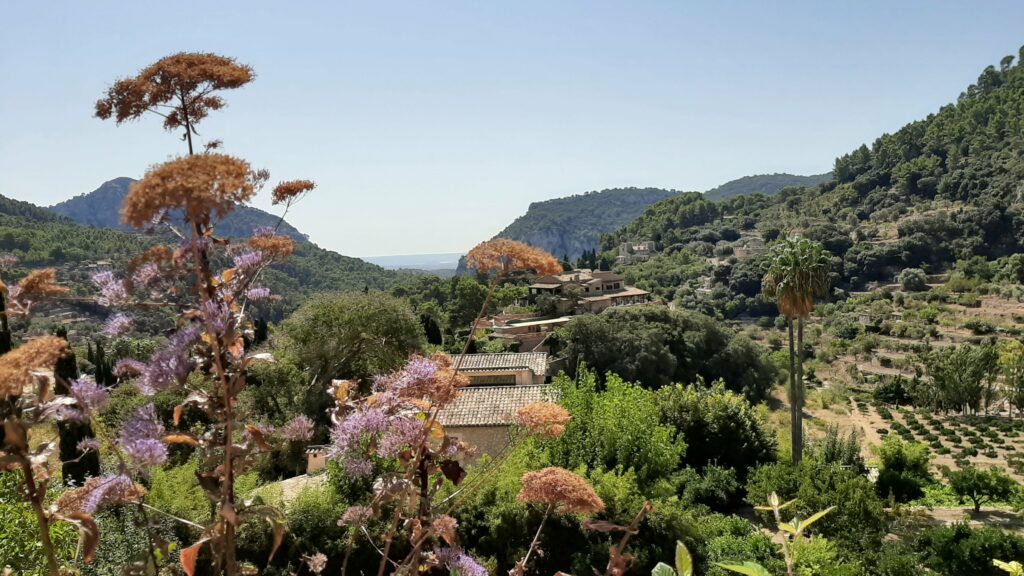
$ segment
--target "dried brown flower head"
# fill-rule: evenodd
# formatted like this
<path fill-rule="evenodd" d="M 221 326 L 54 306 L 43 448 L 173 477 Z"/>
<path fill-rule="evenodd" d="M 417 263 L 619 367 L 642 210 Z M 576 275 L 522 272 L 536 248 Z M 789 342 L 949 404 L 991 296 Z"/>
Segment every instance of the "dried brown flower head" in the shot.
<path fill-rule="evenodd" d="M 556 511 L 566 513 L 592 514 L 604 510 L 604 503 L 585 479 L 566 469 L 555 467 L 549 467 L 541 470 L 524 474 L 521 480 L 523 486 L 517 497 L 518 501 L 526 503 L 537 503 L 553 506 Z"/>
<path fill-rule="evenodd" d="M 133 184 L 123 202 L 121 210 L 123 222 L 137 228 L 144 227 L 160 217 L 168 210 L 181 209 L 190 223 L 208 224 L 211 214 L 219 218 L 230 212 L 236 204 L 250 199 L 265 182 L 265 175 L 253 170 L 247 162 L 224 154 L 203 154 L 176 159 L 150 169 L 142 180 Z"/>
<path fill-rule="evenodd" d="M 434 535 L 444 541 L 450 546 L 455 544 L 456 538 L 456 531 L 458 524 L 457 520 L 445 513 L 434 518 L 431 524 L 431 530 Z"/>
<path fill-rule="evenodd" d="M 58 497 L 53 505 L 58 512 L 64 515 L 83 512 L 91 514 L 108 507 L 140 500 L 148 492 L 141 484 L 131 482 L 126 476 L 113 476 L 111 477 L 93 477 L 86 480 L 82 486 L 65 492 Z"/>
<path fill-rule="evenodd" d="M 293 180 L 279 183 L 272 191 L 272 204 L 276 205 L 285 202 L 292 202 L 297 201 L 300 197 L 313 190 L 317 186 L 312 180 Z"/>
<path fill-rule="evenodd" d="M 467 266 L 482 272 L 496 272 L 500 274 L 506 274 L 518 271 L 533 271 L 539 274 L 546 275 L 560 274 L 564 269 L 555 258 L 543 250 L 525 244 L 521 242 L 498 238 L 480 244 L 473 248 L 466 256 Z"/>
<path fill-rule="evenodd" d="M 182 52 L 161 59 L 142 70 L 136 76 L 117 81 L 108 89 L 105 97 L 96 102 L 95 115 L 102 119 L 115 118 L 118 124 L 138 118 L 150 110 L 164 116 L 164 129 L 175 130 L 184 127 L 187 123 L 193 127 L 213 110 L 225 107 L 224 99 L 212 93 L 218 90 L 239 88 L 254 79 L 254 73 L 249 66 L 238 64 L 234 59 L 210 53 L 188 53 Z"/>
<path fill-rule="evenodd" d="M 11 294 L 17 300 L 25 301 L 46 299 L 67 294 L 68 289 L 56 284 L 56 273 L 53 268 L 32 271 L 18 282 Z"/>
<path fill-rule="evenodd" d="M 294 247 L 291 239 L 285 236 L 256 236 L 248 238 L 248 243 L 251 248 L 262 253 L 265 259 L 273 261 L 277 261 L 286 258 L 291 255 Z"/>
<path fill-rule="evenodd" d="M 0 398 L 21 395 L 24 388 L 33 382 L 32 373 L 52 369 L 57 360 L 65 356 L 69 350 L 67 343 L 64 339 L 54 336 L 43 336 L 27 342 L 0 357 Z"/>
<path fill-rule="evenodd" d="M 549 438 L 557 438 L 565 432 L 565 426 L 571 418 L 567 410 L 558 404 L 547 402 L 536 402 L 524 406 L 518 410 L 515 416 L 515 422 L 533 434 Z"/>

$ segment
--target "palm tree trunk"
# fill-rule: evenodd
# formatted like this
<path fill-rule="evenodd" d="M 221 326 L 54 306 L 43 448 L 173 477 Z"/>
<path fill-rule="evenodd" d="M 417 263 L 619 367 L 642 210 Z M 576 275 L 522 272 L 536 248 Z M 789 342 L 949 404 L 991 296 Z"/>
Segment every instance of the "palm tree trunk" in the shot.
<path fill-rule="evenodd" d="M 797 317 L 797 324 L 796 370 L 795 386 L 796 394 L 798 400 L 796 413 L 798 417 L 797 420 L 800 433 L 797 438 L 800 442 L 796 455 L 795 462 L 799 462 L 802 456 L 802 410 L 804 406 L 805 394 L 805 390 L 803 374 L 803 330 L 804 326 L 802 317 Z"/>
<path fill-rule="evenodd" d="M 789 351 L 790 361 L 789 378 L 790 384 L 789 395 L 791 418 L 791 450 L 793 463 L 796 464 L 800 462 L 802 457 L 802 434 L 801 411 L 799 394 L 796 383 L 796 373 L 795 362 L 796 358 L 794 344 L 794 335 L 793 318 L 789 316 L 788 321 Z"/>

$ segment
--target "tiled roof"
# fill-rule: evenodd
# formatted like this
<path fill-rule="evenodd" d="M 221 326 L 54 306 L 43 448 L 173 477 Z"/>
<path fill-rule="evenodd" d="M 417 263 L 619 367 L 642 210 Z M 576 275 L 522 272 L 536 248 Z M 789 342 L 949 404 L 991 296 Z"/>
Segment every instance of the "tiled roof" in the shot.
<path fill-rule="evenodd" d="M 454 360 L 460 369 L 468 372 L 477 371 L 512 370 L 520 370 L 528 367 L 534 374 L 542 375 L 547 373 L 547 353 L 530 352 L 529 353 L 468 354 L 456 356 Z"/>
<path fill-rule="evenodd" d="M 459 426 L 499 426 L 511 424 L 516 411 L 529 404 L 548 400 L 555 390 L 548 385 L 524 385 L 520 386 L 471 386 L 462 388 L 454 401 L 439 412 L 438 417 L 439 422 L 446 427 Z"/>
<path fill-rule="evenodd" d="M 650 294 L 649 292 L 638 288 L 628 286 L 624 289 L 619 291 L 606 293 L 605 295 L 581 298 L 586 301 L 590 301 L 609 300 L 619 298 L 635 296 L 641 296 Z"/>

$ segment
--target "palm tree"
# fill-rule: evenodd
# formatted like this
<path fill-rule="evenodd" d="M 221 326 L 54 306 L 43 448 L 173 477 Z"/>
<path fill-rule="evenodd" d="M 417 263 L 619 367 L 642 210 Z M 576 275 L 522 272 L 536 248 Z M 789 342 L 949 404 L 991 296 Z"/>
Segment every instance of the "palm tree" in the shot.
<path fill-rule="evenodd" d="M 775 245 L 769 255 L 769 268 L 762 281 L 762 292 L 765 297 L 776 300 L 779 312 L 788 318 L 790 365 L 790 390 L 792 446 L 793 463 L 799 463 L 802 456 L 802 411 L 804 396 L 803 369 L 803 331 L 804 319 L 809 317 L 813 307 L 815 297 L 826 296 L 829 286 L 829 275 L 831 267 L 831 254 L 819 243 L 803 238 L 789 238 Z M 794 319 L 796 323 L 797 341 L 794 349 Z"/>

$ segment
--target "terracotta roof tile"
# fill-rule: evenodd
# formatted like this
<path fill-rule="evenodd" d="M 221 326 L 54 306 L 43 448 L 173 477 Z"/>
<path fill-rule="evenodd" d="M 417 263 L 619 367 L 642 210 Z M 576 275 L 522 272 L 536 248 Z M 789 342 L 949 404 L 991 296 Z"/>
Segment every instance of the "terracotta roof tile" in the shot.
<path fill-rule="evenodd" d="M 484 371 L 507 370 L 512 371 L 528 368 L 537 375 L 543 375 L 547 373 L 547 353 L 532 352 L 530 353 L 470 354 L 456 356 L 454 360 L 461 370 L 469 372 L 476 371 Z"/>
<path fill-rule="evenodd" d="M 551 399 L 556 391 L 549 385 L 524 385 L 520 386 L 473 386 L 462 388 L 454 401 L 439 412 L 438 417 L 439 422 L 446 427 L 469 426 L 497 426 L 510 425 L 517 410 L 526 405 Z"/>

